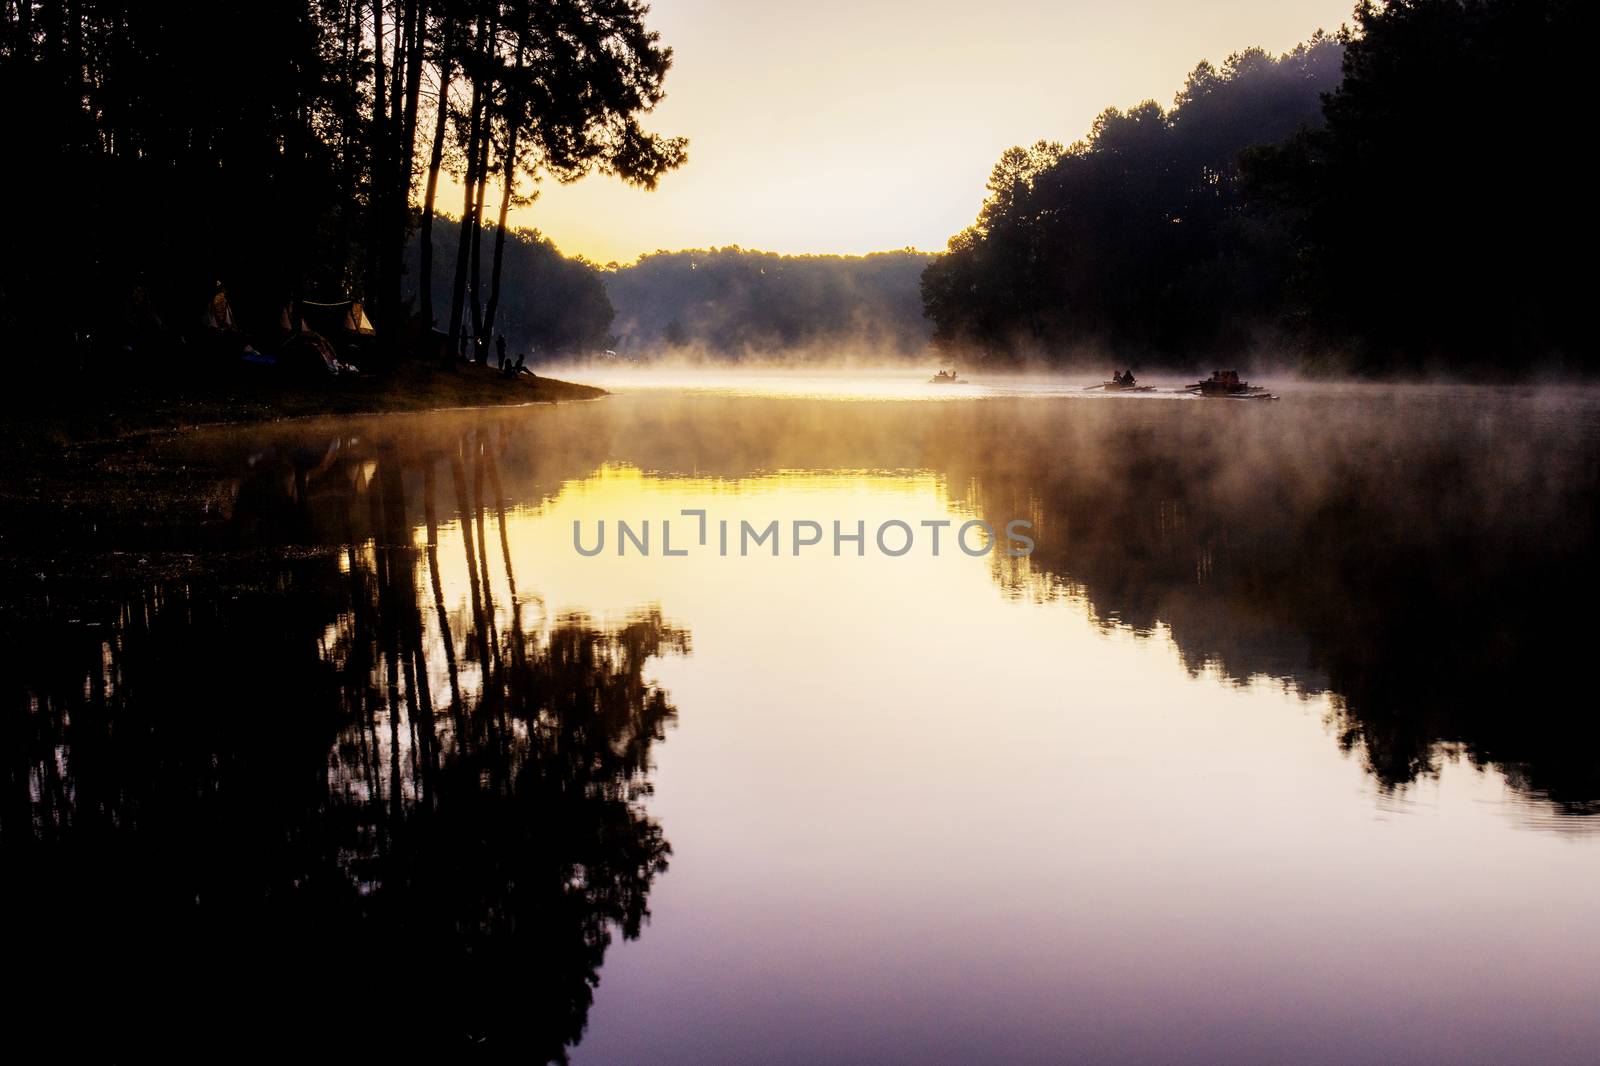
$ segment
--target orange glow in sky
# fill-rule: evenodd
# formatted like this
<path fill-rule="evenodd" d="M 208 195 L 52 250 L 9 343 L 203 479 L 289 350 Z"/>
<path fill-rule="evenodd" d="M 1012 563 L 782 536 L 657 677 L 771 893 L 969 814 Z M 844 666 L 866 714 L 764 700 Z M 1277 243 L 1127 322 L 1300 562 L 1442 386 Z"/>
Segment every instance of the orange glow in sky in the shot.
<path fill-rule="evenodd" d="M 676 53 L 664 103 L 646 120 L 650 129 L 689 137 L 689 163 L 650 194 L 597 175 L 565 187 L 546 179 L 536 202 L 512 212 L 512 224 L 540 229 L 566 253 L 625 263 L 648 251 L 733 244 L 788 253 L 855 253 L 909 247 L 936 250 L 975 218 L 989 171 L 1004 148 L 1045 138 L 1068 143 L 1083 136 L 1096 114 L 1108 106 L 1128 107 L 1150 97 L 1167 106 L 1195 64 L 1255 44 L 1277 53 L 1348 19 L 1353 0 L 1220 0 L 1200 6 L 1180 0 L 1093 0 L 811 0 L 804 4 L 726 0 L 656 0 L 647 22 Z M 445 193 L 444 210 L 459 213 L 459 191 Z"/>

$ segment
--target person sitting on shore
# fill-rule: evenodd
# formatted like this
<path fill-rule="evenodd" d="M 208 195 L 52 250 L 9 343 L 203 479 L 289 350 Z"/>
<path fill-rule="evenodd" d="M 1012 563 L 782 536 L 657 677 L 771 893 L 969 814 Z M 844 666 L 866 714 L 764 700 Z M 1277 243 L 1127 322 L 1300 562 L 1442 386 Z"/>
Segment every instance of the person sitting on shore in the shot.
<path fill-rule="evenodd" d="M 519 378 L 525 375 L 536 380 L 533 370 L 525 366 L 526 353 L 518 353 L 514 362 L 506 361 L 502 363 L 501 372 L 505 377 Z"/>
<path fill-rule="evenodd" d="M 224 283 L 217 279 L 212 285 L 212 293 L 201 315 L 202 335 L 200 342 L 201 349 L 210 355 L 228 357 L 259 357 L 259 353 L 250 345 L 249 340 L 237 325 L 229 296 Z"/>

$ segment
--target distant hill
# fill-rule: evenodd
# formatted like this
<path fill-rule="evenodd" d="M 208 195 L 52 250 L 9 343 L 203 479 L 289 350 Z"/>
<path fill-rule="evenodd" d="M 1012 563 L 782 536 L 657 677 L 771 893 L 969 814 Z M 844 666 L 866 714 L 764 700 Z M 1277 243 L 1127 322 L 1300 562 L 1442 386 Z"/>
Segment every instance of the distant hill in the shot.
<path fill-rule="evenodd" d="M 652 253 L 629 265 L 600 268 L 584 259 L 567 257 L 535 230 L 508 230 L 501 312 L 496 330 L 506 334 L 512 352 L 527 351 L 537 360 L 598 354 L 606 348 L 647 361 L 681 354 L 729 362 L 773 358 L 815 361 L 845 357 L 876 358 L 920 355 L 929 343 L 933 326 L 923 315 L 919 279 L 931 255 L 909 250 L 858 256 L 820 255 L 788 256 L 733 247 Z M 437 215 L 434 230 L 434 303 L 441 321 L 448 316 L 459 223 Z M 482 272 L 487 277 L 494 230 L 490 226 L 482 239 Z M 417 238 L 413 236 L 407 257 L 408 279 L 416 277 Z"/>
<path fill-rule="evenodd" d="M 780 358 L 813 361 L 843 357 L 913 356 L 923 351 L 931 336 L 931 324 L 923 317 L 919 279 L 931 255 L 909 250 L 854 256 L 826 255 L 793 256 L 730 247 L 648 254 L 633 264 L 603 271 L 606 289 L 616 313 L 611 329 L 619 353 L 643 359 L 679 353 L 728 361 Z"/>

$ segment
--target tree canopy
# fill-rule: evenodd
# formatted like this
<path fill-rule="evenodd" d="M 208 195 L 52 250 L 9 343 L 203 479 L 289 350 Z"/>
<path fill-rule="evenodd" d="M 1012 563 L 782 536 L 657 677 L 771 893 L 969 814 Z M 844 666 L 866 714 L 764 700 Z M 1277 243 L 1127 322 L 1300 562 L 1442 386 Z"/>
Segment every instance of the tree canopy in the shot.
<path fill-rule="evenodd" d="M 1241 342 L 1241 316 L 1274 298 L 1271 273 L 1261 269 L 1275 235 L 1255 232 L 1245 214 L 1238 153 L 1252 144 L 1283 137 L 1319 119 L 1320 93 L 1336 85 L 1340 43 L 1322 34 L 1279 58 L 1253 48 L 1231 55 L 1220 69 L 1205 61 L 1196 66 L 1169 111 L 1150 100 L 1128 110 L 1106 109 L 1085 138 L 1067 147 L 1047 141 L 1007 150 L 995 166 L 976 224 L 951 239 L 948 251 L 930 264 L 922 280 L 923 300 L 940 345 L 1002 359 L 1069 356 L 1073 350 L 1111 348 L 1144 357 Z"/>
<path fill-rule="evenodd" d="M 660 100 L 673 54 L 645 24 L 648 6 L 637 0 L 308 0 L 279 4 L 183 0 L 156 4 L 22 0 L 0 6 L 0 88 L 14 104 L 9 117 L 19 154 L 2 179 L 15 207 L 14 245 L 27 251 L 0 264 L 0 328 L 52 347 L 68 341 L 116 352 L 126 333 L 131 300 L 179 333 L 198 321 L 217 281 L 226 284 L 243 328 L 275 326 L 288 299 L 361 299 L 390 352 L 436 324 L 487 336 L 495 329 L 508 209 L 543 176 L 570 182 L 595 169 L 648 188 L 685 161 L 685 141 L 649 132 L 641 122 Z M 433 306 L 432 255 L 420 256 L 412 282 L 403 280 L 408 234 L 431 228 L 441 172 L 459 175 L 464 193 L 457 263 L 445 308 Z M 480 267 L 486 190 L 494 184 L 501 199 L 489 265 Z M 406 288 L 419 295 L 417 307 L 403 301 Z"/>
<path fill-rule="evenodd" d="M 1320 368 L 1372 372 L 1464 369 L 1512 376 L 1536 366 L 1594 369 L 1579 332 L 1579 273 L 1570 268 L 1572 247 L 1586 216 L 1570 155 L 1571 131 L 1581 127 L 1580 5 L 1564 0 L 1362 0 L 1351 26 L 1275 57 L 1255 48 L 1234 54 L 1219 69 L 1201 62 L 1167 111 L 1152 102 L 1102 113 L 1085 139 L 1065 149 L 1047 141 L 1002 155 L 975 225 L 955 236 L 923 276 L 922 295 L 939 345 L 1001 361 L 1031 358 L 1062 363 L 1091 353 L 1133 363 L 1181 365 L 1264 350 Z"/>
<path fill-rule="evenodd" d="M 1256 204 L 1292 234 L 1295 264 L 1284 309 L 1302 345 L 1319 358 L 1355 370 L 1471 368 L 1513 374 L 1530 367 L 1594 370 L 1593 346 L 1582 334 L 1584 273 L 1573 264 L 1588 223 L 1585 186 L 1571 158 L 1573 130 L 1583 128 L 1588 17 L 1571 0 L 1394 0 L 1380 5 L 1362 0 L 1346 45 L 1342 83 L 1326 98 L 1324 126 L 1245 155 L 1245 169 Z"/>

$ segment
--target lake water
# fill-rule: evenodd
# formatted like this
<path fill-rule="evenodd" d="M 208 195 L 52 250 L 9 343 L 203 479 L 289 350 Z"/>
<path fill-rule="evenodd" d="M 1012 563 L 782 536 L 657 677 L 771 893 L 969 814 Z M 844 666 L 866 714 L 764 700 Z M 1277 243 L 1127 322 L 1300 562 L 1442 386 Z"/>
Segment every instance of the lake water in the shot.
<path fill-rule="evenodd" d="M 437 1051 L 584 1062 L 1594 1062 L 1600 1036 L 1600 740 L 1593 690 L 1600 395 L 1584 391 L 1296 386 L 1275 403 L 1083 395 L 1075 385 L 1025 382 L 939 391 L 915 379 L 772 375 L 727 381 L 659 380 L 594 403 L 202 430 L 154 445 L 150 461 L 207 470 L 204 499 L 176 526 L 109 525 L 36 550 L 46 558 L 5 596 L 6 799 L 0 817 L 10 922 L 8 1025 L 59 1047 L 150 1045 L 172 1052 L 307 1042 L 336 1053 Z M 1014 557 L 1004 528 L 1016 519 L 1035 547 Z M 742 543 L 776 521 L 777 542 Z"/>

